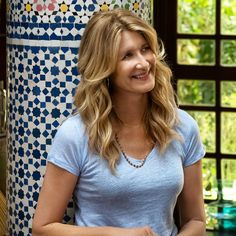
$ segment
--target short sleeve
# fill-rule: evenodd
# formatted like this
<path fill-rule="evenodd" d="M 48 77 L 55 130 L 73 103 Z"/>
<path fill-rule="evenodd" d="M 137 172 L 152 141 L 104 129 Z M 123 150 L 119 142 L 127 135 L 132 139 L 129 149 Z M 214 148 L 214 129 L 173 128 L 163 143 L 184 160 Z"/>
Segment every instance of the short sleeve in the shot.
<path fill-rule="evenodd" d="M 79 126 L 79 120 L 75 117 L 71 117 L 66 120 L 60 127 L 57 132 L 51 146 L 48 156 L 47 161 L 54 164 L 59 167 L 64 169 L 73 174 L 79 177 L 83 164 L 83 159 L 84 155 L 83 151 L 84 133 L 83 135 L 84 130 L 83 127 Z"/>
<path fill-rule="evenodd" d="M 201 140 L 200 135 L 199 128 L 197 122 L 187 113 L 182 111 L 181 118 L 181 129 L 180 129 L 184 140 L 183 145 L 184 156 L 183 159 L 183 166 L 186 167 L 195 163 L 199 160 L 203 158 L 205 154 L 205 149 Z"/>

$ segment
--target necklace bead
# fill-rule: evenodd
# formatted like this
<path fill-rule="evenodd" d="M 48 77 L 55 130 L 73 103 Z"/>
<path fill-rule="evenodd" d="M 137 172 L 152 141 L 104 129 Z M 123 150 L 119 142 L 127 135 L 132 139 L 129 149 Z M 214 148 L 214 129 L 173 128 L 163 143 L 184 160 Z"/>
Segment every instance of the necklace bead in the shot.
<path fill-rule="evenodd" d="M 115 138 L 118 145 L 122 154 L 127 162 L 128 162 L 128 164 L 135 168 L 141 168 L 145 163 L 148 156 L 148 154 L 146 155 L 144 159 L 143 158 L 141 164 L 137 165 L 133 163 L 132 163 L 123 150 L 119 141 L 117 134 L 115 134 Z"/>

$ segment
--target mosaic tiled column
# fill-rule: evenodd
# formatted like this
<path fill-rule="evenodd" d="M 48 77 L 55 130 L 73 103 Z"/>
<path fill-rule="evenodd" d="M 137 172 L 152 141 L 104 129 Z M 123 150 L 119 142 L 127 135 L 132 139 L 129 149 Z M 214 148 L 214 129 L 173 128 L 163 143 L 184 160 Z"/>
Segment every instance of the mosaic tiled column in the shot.
<path fill-rule="evenodd" d="M 145 20 L 150 20 L 150 14 L 151 0 L 136 1 L 132 0 L 108 0 L 104 1 L 99 0 L 15 0 L 7 2 L 7 30 L 8 34 L 7 45 L 9 116 L 8 114 L 8 148 L 9 152 L 8 165 L 7 194 L 9 217 L 8 225 L 9 235 L 24 236 L 31 235 L 32 219 L 37 201 L 45 169 L 47 154 L 54 136 L 60 124 L 73 112 L 73 95 L 76 87 L 79 82 L 79 76 L 77 72 L 77 56 L 79 44 L 85 25 L 95 11 L 108 10 L 117 7 L 127 8 L 142 16 Z M 72 218 L 70 213 L 65 218 L 66 222 Z"/>

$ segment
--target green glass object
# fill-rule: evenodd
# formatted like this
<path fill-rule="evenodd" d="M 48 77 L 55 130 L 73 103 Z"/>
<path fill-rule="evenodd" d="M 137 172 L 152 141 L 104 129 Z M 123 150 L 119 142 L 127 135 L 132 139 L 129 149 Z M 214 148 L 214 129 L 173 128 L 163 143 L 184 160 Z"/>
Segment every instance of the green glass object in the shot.
<path fill-rule="evenodd" d="M 224 231 L 231 231 L 236 232 L 236 202 L 231 200 L 225 200 L 224 195 L 230 191 L 233 195 L 235 191 L 236 193 L 236 181 L 226 180 L 217 180 L 216 182 L 217 194 L 218 198 L 217 201 L 212 201 L 214 202 L 209 203 L 207 207 L 208 215 L 215 223 L 213 226 L 214 231 L 215 230 Z"/>

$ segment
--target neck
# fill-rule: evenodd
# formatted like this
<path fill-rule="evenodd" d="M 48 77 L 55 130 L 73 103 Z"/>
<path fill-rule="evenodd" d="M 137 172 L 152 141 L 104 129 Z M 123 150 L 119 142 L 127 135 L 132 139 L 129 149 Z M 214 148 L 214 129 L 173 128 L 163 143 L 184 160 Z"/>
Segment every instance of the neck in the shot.
<path fill-rule="evenodd" d="M 113 109 L 116 117 L 115 117 L 122 125 L 127 126 L 131 126 L 133 127 L 143 125 L 144 121 L 144 115 L 147 109 L 147 105 L 148 101 L 147 95 L 142 95 L 138 96 L 129 96 L 128 98 L 123 96 L 124 97 L 113 97 Z"/>

